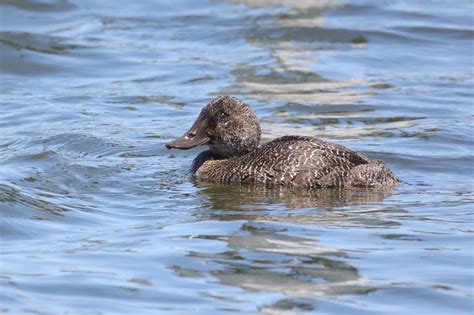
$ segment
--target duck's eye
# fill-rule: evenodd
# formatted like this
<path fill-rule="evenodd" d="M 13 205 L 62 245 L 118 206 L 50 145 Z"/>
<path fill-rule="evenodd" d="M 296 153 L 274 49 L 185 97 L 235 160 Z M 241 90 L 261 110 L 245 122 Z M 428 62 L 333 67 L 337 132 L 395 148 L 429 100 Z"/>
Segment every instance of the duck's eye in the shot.
<path fill-rule="evenodd" d="M 219 115 L 221 119 L 223 119 L 229 116 L 227 113 L 222 111 Z"/>

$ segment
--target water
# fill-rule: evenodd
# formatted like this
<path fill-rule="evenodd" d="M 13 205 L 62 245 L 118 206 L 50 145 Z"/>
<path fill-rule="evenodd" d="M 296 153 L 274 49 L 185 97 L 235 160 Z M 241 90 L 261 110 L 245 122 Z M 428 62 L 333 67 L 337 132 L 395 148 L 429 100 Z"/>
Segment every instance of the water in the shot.
<path fill-rule="evenodd" d="M 1 211 L 0 310 L 7 314 L 237 314 L 473 314 L 473 141 L 474 3 L 470 1 L 285 1 L 273 0 L 251 1 L 46 1 L 6 0 L 1 5 L 0 207 Z M 231 187 L 198 183 L 186 173 L 194 156 L 203 149 L 167 151 L 163 144 L 182 134 L 209 100 L 220 94 L 232 94 L 250 103 L 261 120 L 265 141 L 286 134 L 311 135 L 334 141 L 385 161 L 406 184 L 385 192 L 297 191 L 256 187 Z"/>

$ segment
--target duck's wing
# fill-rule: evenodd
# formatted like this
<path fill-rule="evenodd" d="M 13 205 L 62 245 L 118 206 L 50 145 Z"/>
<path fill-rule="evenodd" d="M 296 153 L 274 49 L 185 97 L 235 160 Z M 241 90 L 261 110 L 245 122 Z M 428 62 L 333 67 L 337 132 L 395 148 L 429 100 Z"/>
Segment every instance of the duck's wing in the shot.
<path fill-rule="evenodd" d="M 322 140 L 317 138 L 304 136 L 284 136 L 274 140 L 265 145 L 285 150 L 292 151 L 299 153 L 308 158 L 306 162 L 319 164 L 325 162 L 329 165 L 342 163 L 346 164 L 348 163 L 356 165 L 367 164 L 373 161 L 364 155 L 354 151 L 344 146 Z"/>
<path fill-rule="evenodd" d="M 332 173 L 336 175 L 331 186 L 339 186 L 339 182 L 346 176 L 350 170 L 358 165 L 370 163 L 370 159 L 347 148 L 315 138 L 298 136 L 286 136 L 274 140 L 268 143 L 263 145 L 258 149 L 239 159 L 239 172 L 245 176 L 241 180 L 249 182 L 264 182 L 270 184 L 278 184 L 294 186 L 318 187 L 322 186 L 319 180 Z"/>

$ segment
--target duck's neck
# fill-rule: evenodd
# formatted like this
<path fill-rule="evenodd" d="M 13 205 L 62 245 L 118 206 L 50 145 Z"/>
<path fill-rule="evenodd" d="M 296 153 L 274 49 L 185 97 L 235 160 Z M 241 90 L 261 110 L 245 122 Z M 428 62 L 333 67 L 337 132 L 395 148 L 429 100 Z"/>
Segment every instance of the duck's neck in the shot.
<path fill-rule="evenodd" d="M 191 168 L 191 174 L 195 174 L 197 171 L 206 161 L 211 160 L 217 160 L 224 159 L 218 155 L 210 150 L 206 150 L 206 151 L 201 152 L 193 161 Z"/>

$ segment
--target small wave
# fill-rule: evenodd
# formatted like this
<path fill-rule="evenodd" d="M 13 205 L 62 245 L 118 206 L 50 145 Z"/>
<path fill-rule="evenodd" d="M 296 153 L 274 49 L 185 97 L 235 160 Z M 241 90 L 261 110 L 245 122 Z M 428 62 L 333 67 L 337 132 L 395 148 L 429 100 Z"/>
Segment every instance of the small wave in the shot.
<path fill-rule="evenodd" d="M 83 156 L 102 157 L 120 153 L 125 147 L 118 143 L 91 135 L 74 133 L 65 133 L 51 136 L 44 138 L 38 138 L 31 142 L 30 145 L 39 145 L 45 148 L 52 148 L 57 151 L 68 154 L 75 153 Z"/>
<path fill-rule="evenodd" d="M 36 12 L 60 12 L 69 11 L 75 9 L 77 5 L 75 5 L 70 2 L 65 0 L 49 1 L 43 1 L 39 2 L 35 1 L 29 1 L 21 0 L 23 1 L 13 0 L 3 0 L 2 5 L 10 6 L 29 11 Z"/>
<path fill-rule="evenodd" d="M 82 46 L 75 44 L 68 44 L 65 42 L 69 39 L 62 37 L 24 32 L 15 32 L 5 31 L 0 33 L 0 42 L 17 50 L 28 50 L 48 54 L 63 54 L 69 50 L 80 48 Z"/>
<path fill-rule="evenodd" d="M 466 37 L 472 40 L 472 35 L 474 34 L 474 30 L 470 29 L 458 28 L 443 27 L 429 26 L 398 26 L 397 29 L 413 33 L 424 33 L 433 35 L 446 34 L 452 34 L 457 35 L 460 37 Z"/>
<path fill-rule="evenodd" d="M 61 204 L 52 201 L 51 197 L 57 197 L 52 194 L 42 193 L 42 195 L 27 193 L 26 191 L 12 185 L 0 184 L 0 202 L 8 203 L 12 204 L 19 203 L 29 207 L 35 209 L 47 212 L 54 214 L 60 215 L 64 212 L 72 209 L 71 207 L 65 204 Z"/>

